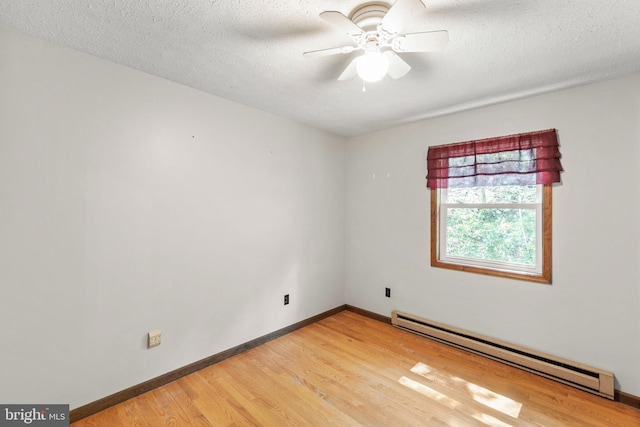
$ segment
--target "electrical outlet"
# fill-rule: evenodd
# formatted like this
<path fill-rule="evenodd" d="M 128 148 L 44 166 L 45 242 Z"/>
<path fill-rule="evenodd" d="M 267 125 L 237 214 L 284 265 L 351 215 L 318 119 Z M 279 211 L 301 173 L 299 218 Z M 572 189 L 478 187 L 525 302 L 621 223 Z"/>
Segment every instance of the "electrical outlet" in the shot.
<path fill-rule="evenodd" d="M 161 344 L 161 331 L 156 329 L 157 330 L 153 330 L 148 333 L 148 348 L 150 348 L 158 346 Z"/>
<path fill-rule="evenodd" d="M 289 294 L 285 294 L 287 295 L 284 295 L 284 305 L 288 305 L 289 303 Z"/>
<path fill-rule="evenodd" d="M 390 288 L 385 288 L 385 296 L 389 298 L 391 297 L 391 292 Z"/>

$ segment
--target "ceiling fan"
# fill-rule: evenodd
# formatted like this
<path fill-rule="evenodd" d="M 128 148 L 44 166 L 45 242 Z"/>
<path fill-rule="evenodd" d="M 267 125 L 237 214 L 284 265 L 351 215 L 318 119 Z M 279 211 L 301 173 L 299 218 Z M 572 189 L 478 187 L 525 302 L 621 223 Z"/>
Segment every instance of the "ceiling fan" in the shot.
<path fill-rule="evenodd" d="M 434 52 L 442 50 L 450 39 L 446 30 L 401 34 L 406 22 L 424 11 L 425 6 L 421 0 L 398 0 L 391 6 L 381 3 L 368 3 L 358 8 L 348 17 L 337 11 L 325 11 L 319 15 L 323 20 L 349 35 L 355 44 L 332 48 L 305 52 L 304 57 L 315 57 L 349 53 L 359 50 L 364 51 L 363 55 L 355 57 L 337 79 L 345 80 L 358 75 L 366 82 L 380 81 L 387 74 L 393 79 L 398 79 L 408 73 L 411 68 L 397 53 L 410 52 Z"/>

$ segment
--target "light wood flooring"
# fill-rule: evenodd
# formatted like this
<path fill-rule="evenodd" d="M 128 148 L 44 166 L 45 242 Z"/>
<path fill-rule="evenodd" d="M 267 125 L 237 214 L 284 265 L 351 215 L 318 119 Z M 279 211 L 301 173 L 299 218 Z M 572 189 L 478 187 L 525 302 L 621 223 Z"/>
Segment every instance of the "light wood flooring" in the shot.
<path fill-rule="evenodd" d="M 313 324 L 72 424 L 73 427 L 158 426 L 427 426 L 433 427 L 478 426 L 640 426 L 640 410 L 635 409 L 433 341 L 349 311 L 343 311 Z"/>

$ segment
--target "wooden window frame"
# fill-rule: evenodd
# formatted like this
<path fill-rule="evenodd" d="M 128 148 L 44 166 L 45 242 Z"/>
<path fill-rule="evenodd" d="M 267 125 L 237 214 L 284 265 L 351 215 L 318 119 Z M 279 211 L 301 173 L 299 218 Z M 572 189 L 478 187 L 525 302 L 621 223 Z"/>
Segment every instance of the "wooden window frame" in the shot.
<path fill-rule="evenodd" d="M 431 201 L 430 206 L 431 226 L 431 266 L 434 267 L 487 275 L 528 281 L 547 284 L 551 284 L 552 246 L 552 184 L 544 184 L 543 189 L 542 214 L 542 272 L 539 274 L 524 273 L 511 271 L 497 270 L 489 268 L 456 264 L 441 261 L 439 258 L 439 222 L 438 189 L 432 188 L 430 192 Z"/>

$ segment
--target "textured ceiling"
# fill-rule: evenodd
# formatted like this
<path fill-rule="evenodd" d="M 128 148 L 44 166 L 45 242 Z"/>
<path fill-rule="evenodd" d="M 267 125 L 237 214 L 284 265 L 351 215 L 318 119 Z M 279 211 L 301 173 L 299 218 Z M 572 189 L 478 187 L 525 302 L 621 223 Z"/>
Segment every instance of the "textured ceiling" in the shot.
<path fill-rule="evenodd" d="M 325 57 L 304 58 L 302 52 L 350 44 L 350 39 L 319 18 L 319 12 L 335 10 L 348 15 L 365 1 L 338 0 L 0 0 L 0 24 L 57 44 L 66 46 L 222 97 L 293 119 L 340 135 L 351 136 L 421 119 L 548 91 L 640 72 L 640 0 L 425 0 L 425 11 L 408 22 L 404 33 L 448 29 L 450 42 L 443 51 L 436 53 L 407 53 L 400 55 L 413 68 L 404 78 L 368 84 L 365 93 L 358 78 L 345 81 L 336 80 L 355 53 Z"/>

